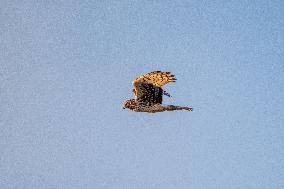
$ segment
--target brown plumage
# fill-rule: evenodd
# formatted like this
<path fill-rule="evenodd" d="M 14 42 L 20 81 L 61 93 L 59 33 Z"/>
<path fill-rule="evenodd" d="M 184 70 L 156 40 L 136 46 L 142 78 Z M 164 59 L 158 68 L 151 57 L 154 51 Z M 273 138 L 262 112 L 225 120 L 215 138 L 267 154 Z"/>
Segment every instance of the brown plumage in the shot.
<path fill-rule="evenodd" d="M 136 99 L 127 100 L 124 104 L 123 109 L 127 108 L 135 112 L 144 112 L 153 113 L 166 111 L 183 110 L 192 111 L 193 109 L 188 107 L 172 106 L 174 105 L 162 106 L 163 95 L 170 96 L 167 92 L 161 88 L 168 83 L 175 82 L 176 80 L 175 76 L 169 72 L 155 71 L 152 72 L 148 73 L 138 77 L 132 82 L 133 88 L 134 86 L 133 93 Z"/>

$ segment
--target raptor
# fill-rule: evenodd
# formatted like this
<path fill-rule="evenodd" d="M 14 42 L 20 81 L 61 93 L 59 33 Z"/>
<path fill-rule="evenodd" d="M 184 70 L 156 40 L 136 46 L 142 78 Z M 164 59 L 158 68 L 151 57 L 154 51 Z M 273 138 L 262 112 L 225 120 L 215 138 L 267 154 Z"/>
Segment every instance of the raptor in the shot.
<path fill-rule="evenodd" d="M 169 72 L 155 71 L 140 76 L 133 81 L 132 84 L 134 88 L 132 91 L 136 99 L 130 99 L 125 101 L 123 105 L 123 109 L 129 109 L 135 112 L 144 112 L 153 113 L 166 111 L 183 110 L 189 111 L 193 111 L 193 108 L 188 107 L 184 107 L 172 105 L 162 105 L 163 95 L 169 96 L 171 95 L 162 89 L 163 86 L 169 83 L 176 82 L 176 77 Z"/>

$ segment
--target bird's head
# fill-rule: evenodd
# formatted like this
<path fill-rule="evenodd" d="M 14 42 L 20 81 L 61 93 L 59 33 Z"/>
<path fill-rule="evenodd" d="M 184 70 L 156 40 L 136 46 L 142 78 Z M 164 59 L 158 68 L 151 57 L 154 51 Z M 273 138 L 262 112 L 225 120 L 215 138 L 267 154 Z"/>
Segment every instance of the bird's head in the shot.
<path fill-rule="evenodd" d="M 136 108 L 136 104 L 135 99 L 128 99 L 130 100 L 126 100 L 123 105 L 123 109 L 127 109 L 125 108 L 132 110 L 132 111 Z"/>

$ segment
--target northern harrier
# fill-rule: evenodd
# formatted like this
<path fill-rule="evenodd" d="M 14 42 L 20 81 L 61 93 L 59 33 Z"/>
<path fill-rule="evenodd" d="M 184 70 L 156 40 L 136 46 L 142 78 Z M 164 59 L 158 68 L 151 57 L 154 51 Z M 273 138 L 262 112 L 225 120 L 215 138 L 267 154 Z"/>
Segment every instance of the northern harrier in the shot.
<path fill-rule="evenodd" d="M 191 111 L 194 109 L 187 107 L 183 107 L 171 105 L 162 106 L 162 101 L 163 95 L 170 96 L 167 92 L 162 89 L 165 84 L 176 81 L 176 78 L 170 72 L 155 71 L 148 73 L 137 78 L 132 82 L 133 88 L 134 86 L 133 93 L 136 99 L 130 99 L 124 102 L 123 109 L 127 108 L 135 112 L 144 112 L 153 113 L 166 111 L 183 110 Z"/>

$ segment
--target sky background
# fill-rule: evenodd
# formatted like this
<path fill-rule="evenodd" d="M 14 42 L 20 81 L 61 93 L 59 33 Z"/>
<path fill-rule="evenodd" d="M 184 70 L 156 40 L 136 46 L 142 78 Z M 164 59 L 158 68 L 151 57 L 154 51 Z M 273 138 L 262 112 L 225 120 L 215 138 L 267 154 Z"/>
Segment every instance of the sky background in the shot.
<path fill-rule="evenodd" d="M 148 188 L 179 189 L 245 189 L 280 189 L 284 187 L 284 1 L 199 1 L 68 1 L 24 1 L 2 0 L 0 4 L 0 181 L 0 189 L 21 188 L 26 189 L 41 188 L 140 189 Z M 165 88 L 173 97 L 164 97 L 164 104 L 185 105 L 195 108 L 193 112 L 179 111 L 153 114 L 137 113 L 122 109 L 123 101 L 132 97 L 131 81 L 140 75 L 154 70 L 171 71 L 179 80 L 174 84 L 169 84 Z"/>

